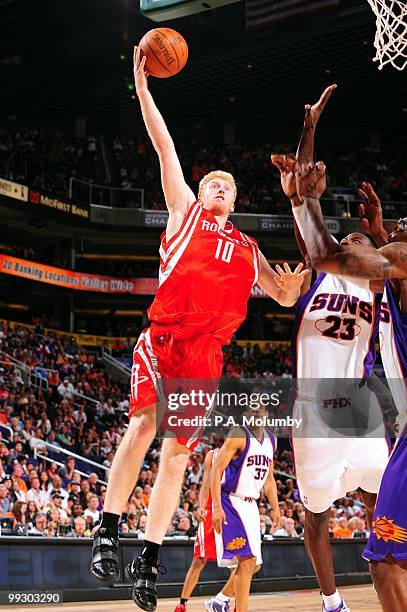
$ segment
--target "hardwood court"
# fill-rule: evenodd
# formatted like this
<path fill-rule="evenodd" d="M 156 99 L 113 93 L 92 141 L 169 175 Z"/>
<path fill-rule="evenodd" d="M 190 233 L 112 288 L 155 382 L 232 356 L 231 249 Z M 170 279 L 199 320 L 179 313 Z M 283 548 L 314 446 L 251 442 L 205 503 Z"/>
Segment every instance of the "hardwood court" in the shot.
<path fill-rule="evenodd" d="M 271 594 L 262 594 L 250 596 L 249 612 L 299 612 L 321 612 L 321 599 L 318 591 L 314 590 L 283 592 Z M 136 612 L 140 609 L 131 601 L 107 601 L 101 602 L 66 603 L 61 606 L 18 606 L 19 611 L 36 611 L 59 612 L 63 610 L 75 612 L 79 610 L 90 612 Z M 381 608 L 375 592 L 371 585 L 351 587 L 341 587 L 341 592 L 352 612 L 374 611 L 380 612 Z M 172 612 L 179 600 L 173 599 L 161 599 L 156 612 Z M 202 612 L 204 598 L 192 598 L 188 605 L 188 612 Z M 0 606 L 0 610 L 12 610 L 13 606 Z"/>

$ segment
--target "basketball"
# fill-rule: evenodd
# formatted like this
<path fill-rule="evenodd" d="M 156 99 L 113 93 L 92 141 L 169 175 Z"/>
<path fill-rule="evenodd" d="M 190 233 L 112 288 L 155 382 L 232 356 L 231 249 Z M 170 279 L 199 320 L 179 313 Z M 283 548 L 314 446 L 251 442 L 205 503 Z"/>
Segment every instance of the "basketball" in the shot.
<path fill-rule="evenodd" d="M 160 78 L 167 78 L 175 75 L 183 69 L 188 59 L 188 47 L 186 42 L 182 35 L 170 28 L 157 28 L 147 32 L 141 40 L 139 44 L 142 56 L 145 55 L 146 59 L 145 70 L 152 76 Z"/>

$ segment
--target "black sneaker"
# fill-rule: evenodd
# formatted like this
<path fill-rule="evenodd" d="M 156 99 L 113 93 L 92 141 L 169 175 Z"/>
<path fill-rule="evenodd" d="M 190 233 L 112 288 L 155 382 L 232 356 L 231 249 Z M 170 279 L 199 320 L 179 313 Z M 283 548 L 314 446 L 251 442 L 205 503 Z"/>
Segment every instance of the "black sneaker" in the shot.
<path fill-rule="evenodd" d="M 93 537 L 92 558 L 90 568 L 91 573 L 98 579 L 106 581 L 115 581 L 119 579 L 120 570 L 119 553 L 118 555 L 119 545 L 119 538 L 111 535 L 106 528 L 100 527 Z"/>
<path fill-rule="evenodd" d="M 156 610 L 157 606 L 157 593 L 156 582 L 158 573 L 164 574 L 168 571 L 158 563 L 154 565 L 149 564 L 141 555 L 134 559 L 131 563 L 127 565 L 125 572 L 127 579 L 133 583 L 132 597 L 135 603 L 143 610 L 147 612 L 152 612 Z"/>

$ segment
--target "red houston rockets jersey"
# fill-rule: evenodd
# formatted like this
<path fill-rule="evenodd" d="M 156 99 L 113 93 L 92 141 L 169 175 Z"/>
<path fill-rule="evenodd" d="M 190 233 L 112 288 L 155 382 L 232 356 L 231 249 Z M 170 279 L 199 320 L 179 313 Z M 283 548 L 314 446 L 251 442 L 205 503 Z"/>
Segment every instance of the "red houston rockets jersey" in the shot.
<path fill-rule="evenodd" d="M 165 323 L 177 328 L 174 335 L 185 338 L 201 334 L 211 334 L 226 344 L 246 316 L 247 304 L 252 286 L 257 282 L 260 267 L 258 247 L 256 241 L 238 230 L 228 220 L 224 229 L 219 226 L 213 213 L 204 209 L 201 201 L 197 200 L 189 210 L 179 231 L 167 242 L 165 232 L 161 236 L 159 287 L 153 303 L 148 312 L 150 320 L 157 323 Z"/>

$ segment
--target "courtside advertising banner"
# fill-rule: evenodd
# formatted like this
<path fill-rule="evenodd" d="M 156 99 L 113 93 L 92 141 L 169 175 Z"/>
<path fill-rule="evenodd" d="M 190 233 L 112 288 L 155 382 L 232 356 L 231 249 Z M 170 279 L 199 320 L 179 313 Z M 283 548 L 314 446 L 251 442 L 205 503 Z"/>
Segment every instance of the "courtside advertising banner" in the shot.
<path fill-rule="evenodd" d="M 59 268 L 6 255 L 0 253 L 0 273 L 12 275 L 30 280 L 54 285 L 75 290 L 100 292 L 114 294 L 155 295 L 158 288 L 158 280 L 154 278 L 121 278 L 78 272 Z M 251 292 L 251 297 L 262 298 L 266 297 L 265 293 L 260 287 L 254 286 Z"/>
<path fill-rule="evenodd" d="M 0 195 L 1 195 L 25 202 L 27 202 L 28 198 L 29 188 L 22 184 L 10 181 L 4 178 L 0 178 Z"/>
<path fill-rule="evenodd" d="M 76 290 L 89 291 L 117 294 L 133 294 L 154 295 L 157 289 L 158 281 L 154 278 L 138 278 L 128 279 L 83 273 L 59 268 L 6 255 L 0 253 L 0 272 L 14 276 Z"/>
<path fill-rule="evenodd" d="M 0 196 L 4 196 L 11 199 L 20 201 L 38 208 L 38 210 L 50 210 L 53 212 L 60 213 L 68 218 L 80 219 L 90 221 L 90 208 L 89 204 L 75 202 L 66 198 L 61 198 L 47 193 L 41 190 L 35 189 L 23 184 L 0 177 Z M 8 202 L 11 204 L 16 204 L 16 202 Z"/>
<path fill-rule="evenodd" d="M 90 212 L 89 205 L 82 203 L 78 204 L 71 201 L 46 194 L 45 193 L 34 189 L 30 189 L 29 198 L 29 203 L 35 205 L 53 210 L 54 211 L 73 217 L 90 220 Z"/>

